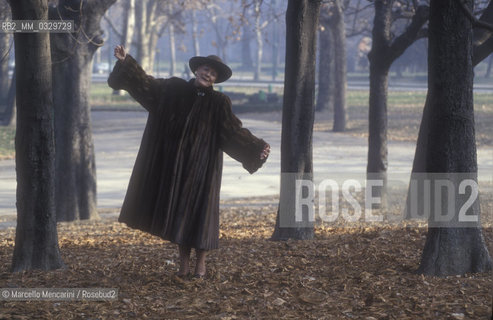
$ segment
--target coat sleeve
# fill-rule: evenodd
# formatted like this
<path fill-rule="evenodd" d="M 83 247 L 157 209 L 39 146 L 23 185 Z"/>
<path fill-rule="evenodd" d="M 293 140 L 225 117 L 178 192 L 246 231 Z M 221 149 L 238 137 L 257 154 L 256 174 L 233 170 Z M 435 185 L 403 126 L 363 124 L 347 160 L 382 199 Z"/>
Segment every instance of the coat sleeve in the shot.
<path fill-rule="evenodd" d="M 146 73 L 133 57 L 127 54 L 125 59 L 122 61 L 117 61 L 107 81 L 110 87 L 116 90 L 125 90 L 139 103 L 150 112 L 155 111 L 159 104 L 159 98 L 163 93 L 163 88 L 166 80 L 162 79 L 156 79 Z"/>
<path fill-rule="evenodd" d="M 224 101 L 222 104 L 220 122 L 221 130 L 220 134 L 221 146 L 222 150 L 234 159 L 242 163 L 243 167 L 251 174 L 258 170 L 267 159 L 260 159 L 260 156 L 267 143 L 263 140 L 256 137 L 247 129 L 242 127 L 242 122 L 233 114 L 230 99 L 226 96 L 224 96 Z"/>

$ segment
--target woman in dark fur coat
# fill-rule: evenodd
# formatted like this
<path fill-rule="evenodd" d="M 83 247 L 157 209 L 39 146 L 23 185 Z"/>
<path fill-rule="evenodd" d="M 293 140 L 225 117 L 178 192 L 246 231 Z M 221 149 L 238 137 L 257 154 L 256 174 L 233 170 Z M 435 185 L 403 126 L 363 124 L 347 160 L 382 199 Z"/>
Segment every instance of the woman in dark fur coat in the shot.
<path fill-rule="evenodd" d="M 189 275 L 189 263 L 191 248 L 195 248 L 197 258 L 195 277 L 203 277 L 206 271 L 205 260 L 207 251 L 218 247 L 219 229 L 219 197 L 222 169 L 223 151 L 241 163 L 252 174 L 266 161 L 271 147 L 263 140 L 256 137 L 243 127 L 241 121 L 232 113 L 230 100 L 226 95 L 213 90 L 213 84 L 225 81 L 232 75 L 231 69 L 216 56 L 190 58 L 189 65 L 196 78 L 188 81 L 178 78 L 156 79 L 146 74 L 136 61 L 121 46 L 117 46 L 114 53 L 118 60 L 108 79 L 109 86 L 116 90 L 121 89 L 128 91 L 149 113 L 147 122 L 119 219 L 131 227 L 153 234 L 177 244 L 179 248 L 180 264 L 179 276 Z"/>

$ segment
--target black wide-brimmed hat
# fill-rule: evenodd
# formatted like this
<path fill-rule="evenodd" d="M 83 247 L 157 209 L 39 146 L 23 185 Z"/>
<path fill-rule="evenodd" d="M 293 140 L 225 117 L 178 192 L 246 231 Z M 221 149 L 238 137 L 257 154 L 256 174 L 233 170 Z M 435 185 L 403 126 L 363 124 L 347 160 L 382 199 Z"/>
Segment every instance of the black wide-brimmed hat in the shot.
<path fill-rule="evenodd" d="M 215 83 L 220 83 L 225 81 L 229 79 L 232 74 L 232 70 L 225 64 L 223 62 L 218 56 L 214 55 L 210 55 L 206 57 L 198 56 L 192 57 L 189 61 L 189 65 L 192 72 L 195 72 L 199 66 L 204 65 L 208 65 L 214 68 L 218 74 Z"/>

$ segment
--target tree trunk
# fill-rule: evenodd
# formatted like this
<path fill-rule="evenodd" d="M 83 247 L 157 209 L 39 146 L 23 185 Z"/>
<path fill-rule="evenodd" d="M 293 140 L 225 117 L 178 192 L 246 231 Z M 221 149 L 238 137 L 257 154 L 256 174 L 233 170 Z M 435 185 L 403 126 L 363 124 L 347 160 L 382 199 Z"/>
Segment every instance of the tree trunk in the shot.
<path fill-rule="evenodd" d="M 367 175 L 367 180 L 377 180 L 381 181 L 381 186 L 374 188 L 374 197 L 380 197 L 382 206 L 386 206 L 387 169 L 388 165 L 387 154 L 387 107 L 388 75 L 391 63 L 387 52 L 391 38 L 390 30 L 391 24 L 392 5 L 393 1 L 381 1 L 375 1 L 375 11 L 374 24 L 372 32 L 372 47 L 368 56 L 370 64 L 370 73 L 369 112 L 369 127 L 368 150 Z"/>
<path fill-rule="evenodd" d="M 334 80 L 334 43 L 333 34 L 330 29 L 329 20 L 329 13 L 327 8 L 324 5 L 320 15 L 320 22 L 321 28 L 319 32 L 319 42 L 318 46 L 319 58 L 318 83 L 318 91 L 316 107 L 317 111 L 334 111 L 334 87 L 335 89 Z"/>
<path fill-rule="evenodd" d="M 261 14 L 260 5 L 260 0 L 256 0 L 254 1 L 255 23 L 255 38 L 257 47 L 255 65 L 256 63 L 256 67 L 254 75 L 254 80 L 258 81 L 260 79 L 262 59 L 263 53 L 263 45 L 262 32 L 260 24 L 260 18 Z"/>
<path fill-rule="evenodd" d="M 381 200 L 381 204 L 384 208 L 386 205 L 387 168 L 388 168 L 387 129 L 388 128 L 387 111 L 388 75 L 389 69 L 385 66 L 380 66 L 375 63 L 370 62 L 370 82 L 369 125 L 367 177 L 368 180 L 377 180 L 381 181 L 381 186 L 375 187 L 373 197 L 379 197 Z"/>
<path fill-rule="evenodd" d="M 227 40 L 223 39 L 223 36 L 220 31 L 218 26 L 216 24 L 215 29 L 216 33 L 217 53 L 217 55 L 220 56 L 225 64 L 227 61 L 227 54 L 226 52 Z"/>
<path fill-rule="evenodd" d="M 17 33 L 14 34 L 17 76 L 17 98 L 18 106 L 16 135 L 15 139 L 17 182 L 17 220 L 16 235 L 12 266 L 14 272 L 33 269 L 49 270 L 61 268 L 63 264 L 59 250 L 57 232 L 55 208 L 55 160 L 54 127 L 51 72 L 50 42 L 48 33 Z M 19 0 L 11 2 L 12 15 L 14 20 L 48 20 L 48 5 L 47 0 Z"/>
<path fill-rule="evenodd" d="M 120 42 L 125 48 L 127 53 L 130 53 L 132 49 L 132 41 L 134 33 L 135 25 L 135 0 L 125 0 L 124 7 L 124 13 L 123 11 L 124 19 L 122 25 L 122 36 Z M 122 96 L 126 93 L 122 90 L 113 90 L 113 95 L 118 95 Z M 109 50 L 110 54 L 108 60 L 108 61 L 112 61 L 113 57 L 111 54 L 111 50 Z M 101 51 L 96 51 L 96 57 L 100 56 Z"/>
<path fill-rule="evenodd" d="M 345 131 L 346 125 L 346 99 L 347 79 L 347 75 L 346 71 L 347 67 L 346 54 L 346 41 L 344 15 L 341 0 L 335 0 L 333 10 L 333 23 L 331 29 L 334 40 L 334 87 L 334 115 L 333 132 L 341 132 Z"/>
<path fill-rule="evenodd" d="M 132 47 L 132 42 L 135 26 L 135 0 L 126 0 L 122 34 L 122 40 L 121 44 L 126 48 L 126 52 L 130 52 Z"/>
<path fill-rule="evenodd" d="M 392 9 L 393 1 L 379 0 L 375 0 L 375 13 L 372 34 L 372 47 L 368 56 L 370 64 L 370 83 L 369 106 L 369 140 L 368 153 L 367 176 L 367 180 L 379 180 L 381 185 L 374 188 L 373 196 L 380 198 L 382 207 L 385 207 L 387 203 L 387 167 L 388 163 L 387 156 L 387 106 L 388 74 L 392 64 L 417 38 L 420 30 L 428 18 L 428 7 L 424 6 L 419 6 L 410 24 L 407 28 L 404 33 L 393 39 L 390 31 L 392 18 Z"/>
<path fill-rule="evenodd" d="M 280 38 L 279 35 L 278 20 L 276 19 L 273 24 L 273 38 L 272 45 L 273 43 L 272 60 L 272 80 L 275 81 L 278 74 L 278 66 L 279 54 L 278 54 Z M 277 0 L 274 0 L 275 8 L 277 8 L 278 4 Z"/>
<path fill-rule="evenodd" d="M 243 28 L 243 35 L 241 40 L 242 48 L 242 70 L 251 70 L 253 67 L 253 63 L 251 53 L 251 45 L 250 47 L 251 39 L 251 32 L 248 27 L 249 26 L 244 25 Z"/>
<path fill-rule="evenodd" d="M 176 58 L 175 39 L 175 34 L 174 27 L 173 23 L 170 23 L 168 28 L 169 34 L 170 55 L 170 76 L 174 76 L 176 69 Z"/>
<path fill-rule="evenodd" d="M 55 110 L 56 167 L 57 171 L 56 188 L 56 209 L 58 221 L 72 221 L 82 219 L 98 218 L 96 203 L 96 177 L 95 158 L 90 115 L 89 92 L 93 56 L 95 52 L 103 42 L 101 35 L 100 22 L 106 10 L 113 4 L 116 0 L 95 1 L 85 0 L 82 6 L 83 13 L 78 14 L 80 4 L 77 0 L 73 3 L 69 1 L 60 1 L 57 8 L 52 7 L 50 11 L 51 19 L 61 18 L 74 20 L 76 28 L 84 28 L 84 34 L 79 33 L 76 38 L 71 34 L 60 33 L 51 35 L 51 45 L 53 61 L 52 67 L 53 75 L 53 95 Z M 77 48 L 75 55 L 72 48 Z M 93 40 L 87 42 L 88 37 Z"/>
<path fill-rule="evenodd" d="M 313 221 L 305 216 L 301 223 L 297 217 L 295 202 L 296 198 L 296 180 L 312 181 L 313 175 L 312 152 L 312 140 L 314 113 L 315 72 L 316 42 L 316 32 L 321 0 L 289 0 L 286 15 L 286 62 L 283 105 L 282 134 L 281 149 L 281 181 L 280 202 L 275 229 L 272 236 L 272 240 L 299 239 L 312 239 L 314 235 Z"/>
<path fill-rule="evenodd" d="M 426 171 L 426 151 L 428 143 L 430 111 L 429 96 L 427 97 L 424 108 L 417 141 L 411 176 L 411 180 L 415 179 L 422 173 Z M 492 33 L 482 28 L 473 28 L 473 54 L 472 65 L 474 67 L 487 57 L 493 50 L 493 38 L 491 37 Z M 493 23 L 493 2 L 490 2 L 480 18 L 480 20 L 489 23 Z M 408 189 L 408 194 L 406 204 L 406 211 L 409 212 L 409 193 L 410 189 Z"/>
<path fill-rule="evenodd" d="M 262 34 L 260 30 L 259 30 L 255 32 L 256 34 L 256 42 L 257 46 L 256 59 L 256 67 L 254 75 L 254 80 L 260 80 L 261 71 L 262 67 L 263 45 Z"/>
<path fill-rule="evenodd" d="M 192 10 L 192 35 L 194 51 L 194 55 L 196 56 L 200 56 L 200 52 L 199 37 L 197 22 L 196 15 L 196 10 Z"/>
<path fill-rule="evenodd" d="M 149 27 L 150 21 L 148 21 L 148 17 L 147 13 L 148 9 L 148 0 L 136 1 L 135 13 L 136 15 L 137 40 L 136 57 L 143 69 L 147 72 L 153 72 L 152 66 L 153 67 L 152 61 L 150 57 L 149 45 L 150 39 L 149 32 L 151 31 Z"/>
<path fill-rule="evenodd" d="M 477 164 L 475 138 L 473 100 L 472 27 L 471 22 L 460 8 L 457 1 L 448 1 L 432 0 L 430 4 L 429 43 L 429 62 L 428 99 L 429 111 L 428 143 L 426 147 L 425 173 L 447 173 L 451 176 L 460 173 L 464 173 L 475 179 L 477 175 Z M 461 275 L 468 273 L 491 271 L 492 267 L 491 259 L 487 250 L 479 223 L 473 227 L 433 227 L 431 219 L 418 273 L 436 276 Z M 467 214 L 480 215 L 479 201 L 477 198 Z M 472 9 L 473 1 L 469 0 L 464 3 Z M 458 213 L 454 212 L 457 220 Z"/>
<path fill-rule="evenodd" d="M 157 30 L 152 30 L 149 36 L 148 47 L 147 51 L 148 55 L 147 60 L 148 58 L 149 67 L 151 71 L 154 70 L 154 66 L 156 58 L 156 54 L 158 50 L 157 48 L 157 44 L 159 39 L 159 36 Z"/>

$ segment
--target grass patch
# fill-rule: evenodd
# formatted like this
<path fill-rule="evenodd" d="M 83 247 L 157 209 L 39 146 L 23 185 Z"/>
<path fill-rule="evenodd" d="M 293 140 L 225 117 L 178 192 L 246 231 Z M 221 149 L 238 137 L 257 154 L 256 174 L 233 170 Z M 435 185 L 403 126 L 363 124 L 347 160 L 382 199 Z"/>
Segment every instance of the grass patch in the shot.
<path fill-rule="evenodd" d="M 0 126 L 0 160 L 2 159 L 13 158 L 15 153 L 15 145 L 14 141 L 15 137 L 15 128 L 11 127 L 6 127 Z"/>
<path fill-rule="evenodd" d="M 415 142 L 417 139 L 427 92 L 408 92 L 389 92 L 388 97 L 388 140 L 403 141 Z M 474 94 L 475 110 L 476 140 L 478 146 L 493 146 L 493 126 L 490 125 L 493 121 L 493 93 L 478 92 Z M 347 113 L 348 117 L 347 128 L 347 133 L 357 136 L 368 137 L 368 105 L 369 93 L 366 91 L 349 91 L 347 97 Z M 332 129 L 333 113 L 330 112 L 319 115 L 316 119 L 315 130 L 327 131 Z"/>

